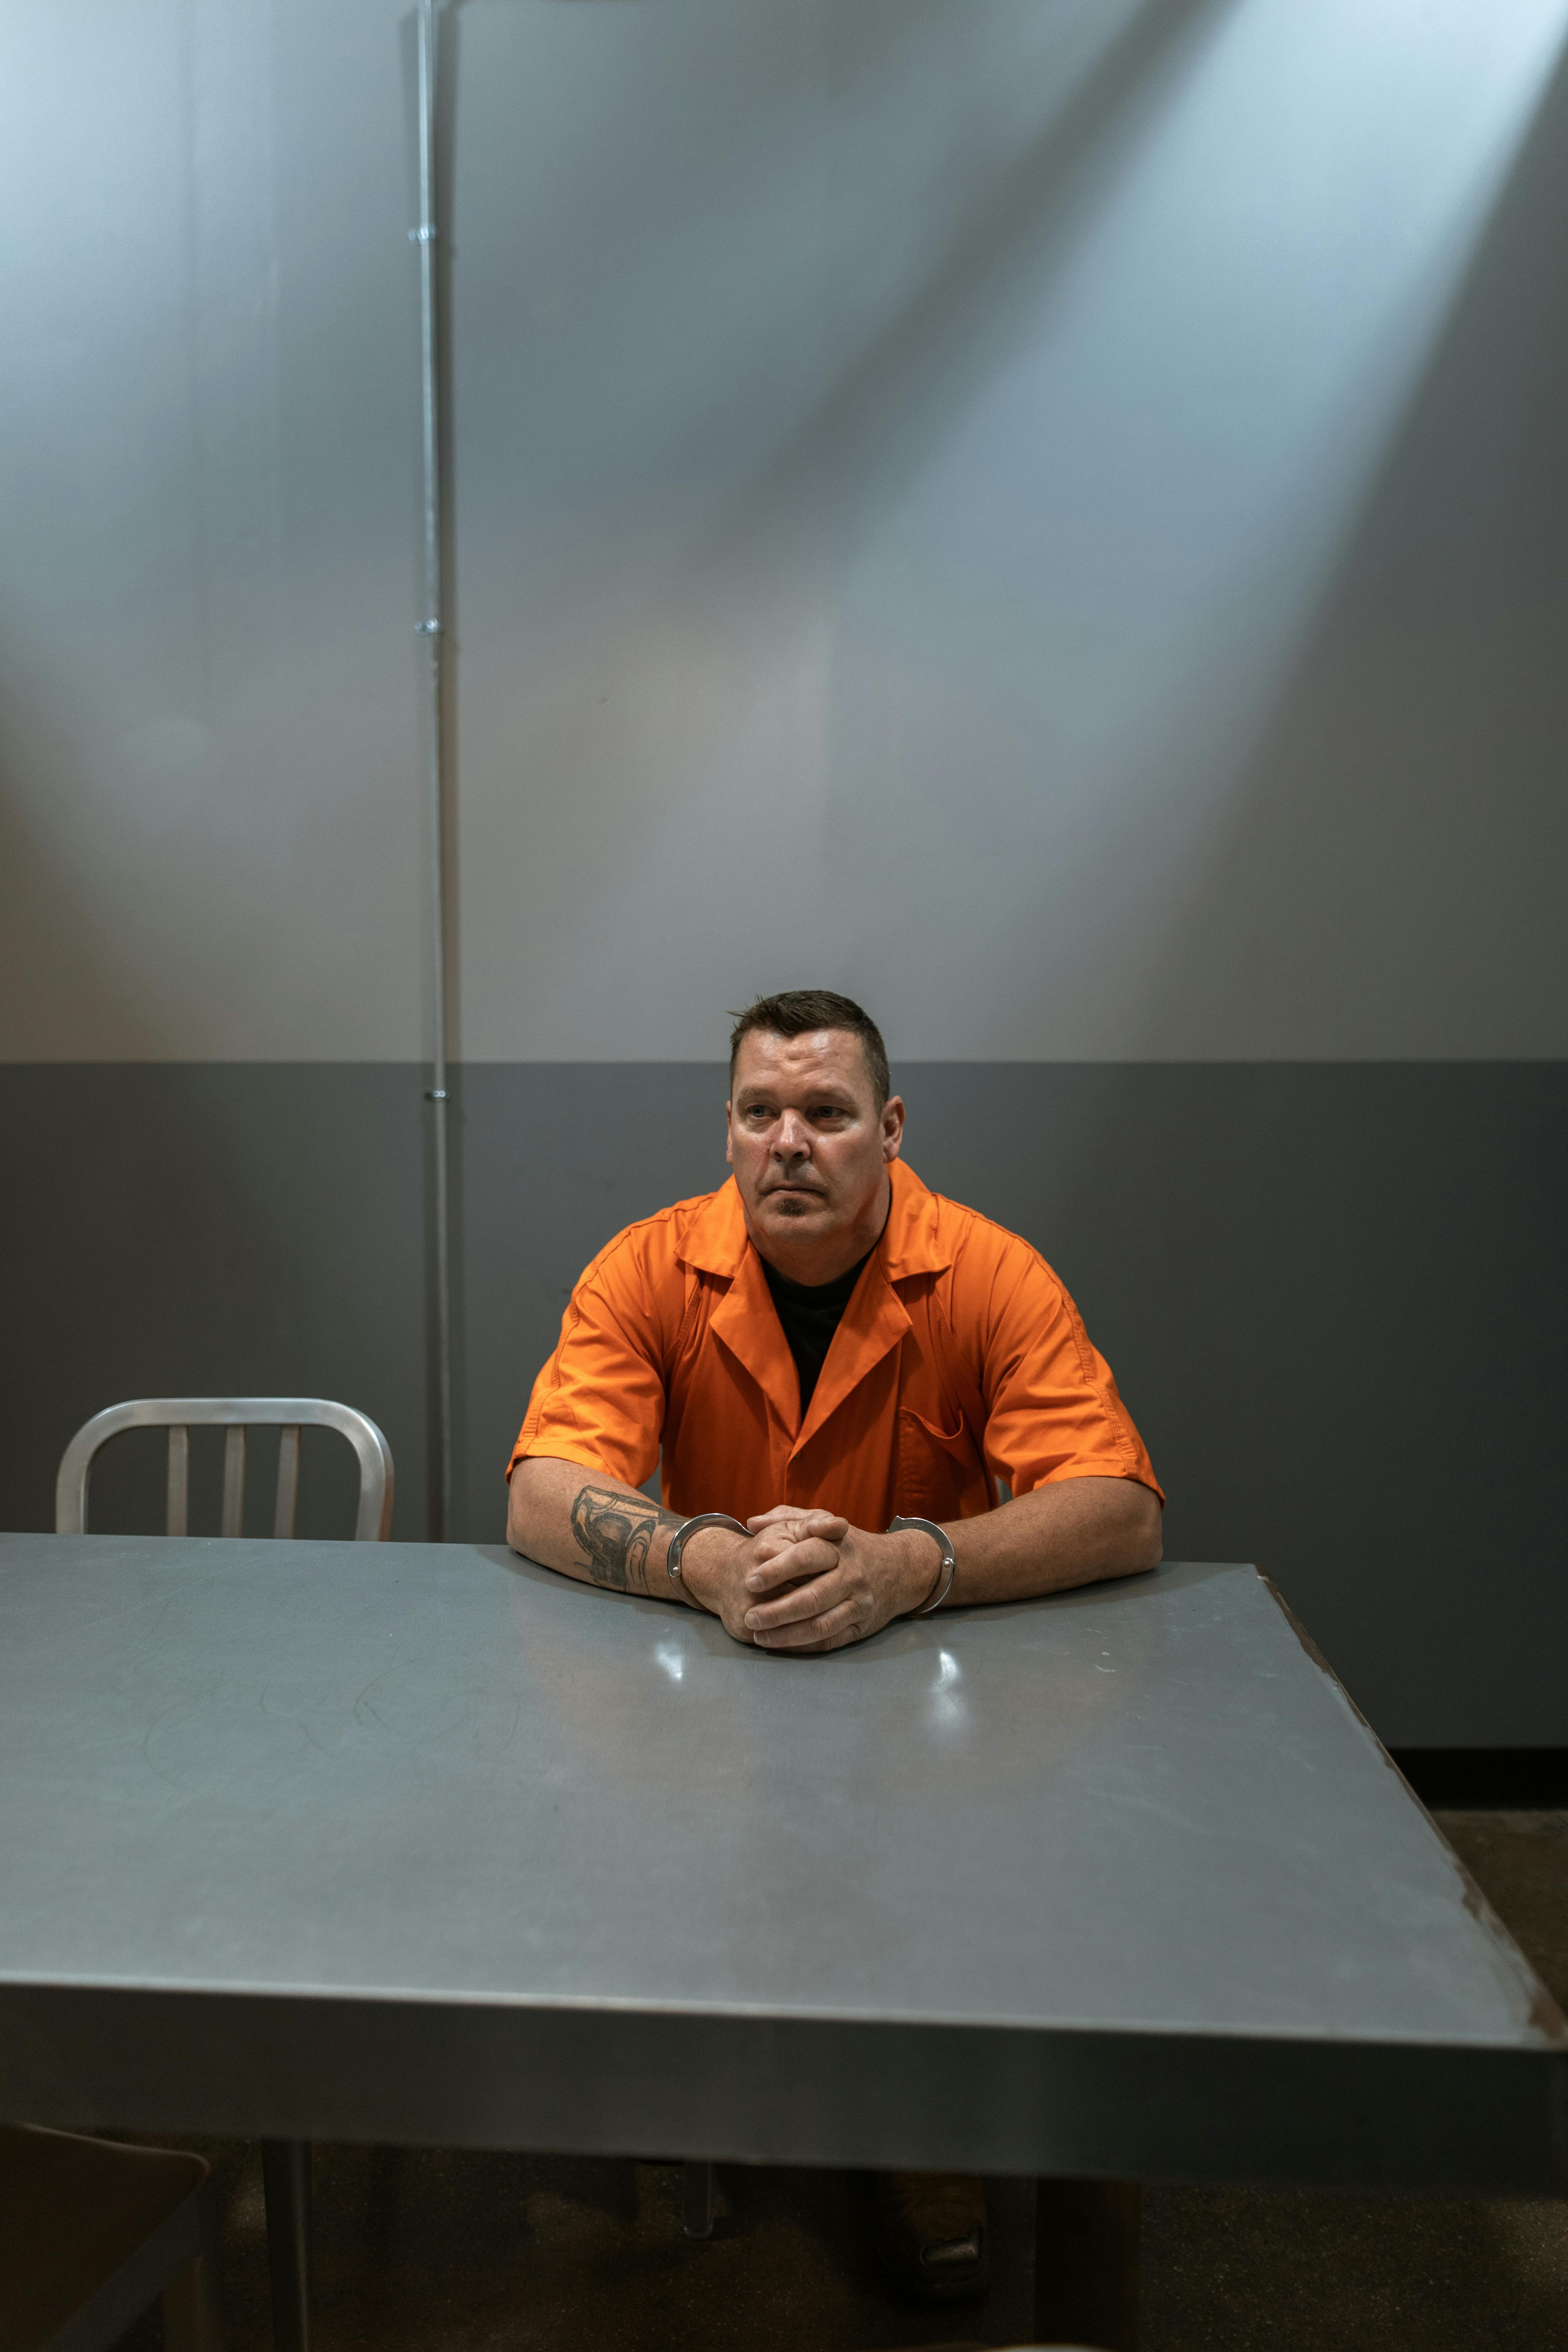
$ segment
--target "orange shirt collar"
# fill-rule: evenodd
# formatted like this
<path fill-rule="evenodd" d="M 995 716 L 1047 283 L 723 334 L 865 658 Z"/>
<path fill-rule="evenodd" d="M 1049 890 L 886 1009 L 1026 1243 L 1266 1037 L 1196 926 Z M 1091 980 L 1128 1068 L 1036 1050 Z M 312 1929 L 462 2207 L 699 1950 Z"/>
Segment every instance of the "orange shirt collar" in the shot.
<path fill-rule="evenodd" d="M 910 1328 L 909 1315 L 892 1283 L 903 1277 L 939 1270 L 952 1260 L 938 1238 L 938 1202 L 912 1171 L 895 1161 L 891 1167 L 892 1200 L 879 1247 L 844 1316 L 804 1420 L 800 1413 L 798 1376 L 766 1284 L 762 1259 L 751 1244 L 733 1177 L 704 1204 L 680 1244 L 679 1255 L 694 1266 L 727 1278 L 730 1286 L 710 1318 L 710 1335 L 752 1374 L 793 1436 L 792 1454 L 798 1453 Z"/>
<path fill-rule="evenodd" d="M 944 1269 L 952 1261 L 952 1251 L 940 1237 L 938 1200 L 901 1159 L 890 1165 L 891 1203 L 878 1254 L 885 1277 L 891 1281 Z M 752 1246 L 735 1180 L 731 1174 L 716 1194 L 710 1195 L 678 1245 L 678 1257 L 695 1268 L 732 1279 L 741 1272 Z"/>

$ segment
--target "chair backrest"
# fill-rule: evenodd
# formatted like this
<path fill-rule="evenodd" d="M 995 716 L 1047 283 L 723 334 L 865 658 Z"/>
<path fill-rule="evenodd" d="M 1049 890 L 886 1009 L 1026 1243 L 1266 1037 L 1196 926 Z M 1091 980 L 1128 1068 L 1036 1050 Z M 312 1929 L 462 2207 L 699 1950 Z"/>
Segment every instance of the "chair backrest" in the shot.
<path fill-rule="evenodd" d="M 112 2352 L 139 2315 L 163 2294 L 164 2347 L 220 2352 L 222 2335 L 217 2299 L 218 2215 L 207 2162 L 187 2152 L 120 2144 L 35 2126 L 0 2126 L 0 2212 L 4 2213 L 5 2260 L 0 2264 L 0 2345 L 63 2352 Z"/>
<path fill-rule="evenodd" d="M 221 1535 L 237 1538 L 242 1531 L 247 1426 L 280 1425 L 273 1535 L 284 1538 L 292 1537 L 296 1507 L 300 1427 L 310 1425 L 335 1429 L 353 1445 L 360 1465 L 360 1494 L 354 1535 L 358 1540 L 384 1539 L 389 1535 L 394 1500 L 394 1465 L 388 1442 L 374 1423 L 355 1409 L 323 1398 L 143 1399 L 121 1402 L 97 1413 L 76 1433 L 61 1457 L 56 1489 L 56 1533 L 86 1533 L 89 1476 L 93 1457 L 105 1441 L 132 1427 L 168 1428 L 167 1533 L 182 1537 L 187 1533 L 189 1427 L 217 1424 L 226 1430 Z"/>

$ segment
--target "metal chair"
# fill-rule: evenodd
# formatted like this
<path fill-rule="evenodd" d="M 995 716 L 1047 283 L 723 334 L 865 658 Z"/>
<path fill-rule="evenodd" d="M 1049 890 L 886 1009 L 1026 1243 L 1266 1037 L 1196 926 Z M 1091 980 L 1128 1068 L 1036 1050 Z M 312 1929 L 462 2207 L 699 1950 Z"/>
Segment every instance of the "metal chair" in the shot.
<path fill-rule="evenodd" d="M 353 1445 L 360 1465 L 360 1493 L 354 1534 L 357 1540 L 385 1540 L 390 1533 L 394 1496 L 394 1464 L 386 1438 L 373 1421 L 352 1407 L 320 1398 L 142 1399 L 114 1405 L 96 1414 L 74 1434 L 61 1458 L 56 1488 L 56 1533 L 68 1536 L 86 1533 L 89 1479 L 93 1458 L 107 1440 L 132 1428 L 167 1428 L 166 1532 L 176 1538 L 188 1533 L 189 1428 L 219 1425 L 226 1430 L 220 1534 L 241 1535 L 247 1427 L 275 1425 L 281 1429 L 274 1510 L 274 1538 L 291 1538 L 295 1524 L 300 1427 L 308 1425 L 334 1429 Z M 304 2142 L 279 2141 L 262 2143 L 274 2337 L 278 2352 L 309 2352 L 310 2150 Z"/>
<path fill-rule="evenodd" d="M 216 2211 L 207 2163 L 193 2154 L 134 2147 L 34 2126 L 5 2126 L 0 2131 L 0 2337 L 9 2352 L 110 2352 L 133 2320 L 161 2294 L 167 2352 L 221 2352 L 221 2328 L 216 2301 Z"/>
<path fill-rule="evenodd" d="M 321 1398 L 243 1398 L 142 1399 L 113 1405 L 92 1417 L 73 1435 L 60 1461 L 56 1491 L 56 1533 L 86 1533 L 89 1475 L 94 1456 L 107 1440 L 134 1427 L 168 1428 L 167 1534 L 177 1537 L 187 1534 L 189 1429 L 195 1425 L 221 1425 L 226 1432 L 220 1534 L 235 1538 L 241 1533 L 247 1426 L 280 1425 L 273 1537 L 286 1539 L 293 1535 L 301 1425 L 333 1428 L 353 1444 L 360 1464 L 360 1496 L 354 1534 L 357 1540 L 385 1539 L 390 1530 L 394 1496 L 394 1465 L 388 1443 L 374 1421 L 352 1407 Z"/>

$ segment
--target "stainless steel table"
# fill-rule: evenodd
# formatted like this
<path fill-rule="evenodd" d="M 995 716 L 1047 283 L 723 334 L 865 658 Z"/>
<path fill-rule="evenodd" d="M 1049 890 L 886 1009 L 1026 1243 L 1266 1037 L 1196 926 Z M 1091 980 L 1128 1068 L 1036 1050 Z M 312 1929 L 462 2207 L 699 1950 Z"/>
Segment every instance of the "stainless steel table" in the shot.
<path fill-rule="evenodd" d="M 1188 1565 L 1044 1601 L 908 1622 L 827 1660 L 793 1660 L 737 1648 L 711 1619 L 572 1584 L 493 1547 L 0 1537 L 0 2112 L 45 2123 L 1044 2175 L 1547 2189 L 1568 2179 L 1565 2024 L 1332 1679 L 1251 1568 Z"/>

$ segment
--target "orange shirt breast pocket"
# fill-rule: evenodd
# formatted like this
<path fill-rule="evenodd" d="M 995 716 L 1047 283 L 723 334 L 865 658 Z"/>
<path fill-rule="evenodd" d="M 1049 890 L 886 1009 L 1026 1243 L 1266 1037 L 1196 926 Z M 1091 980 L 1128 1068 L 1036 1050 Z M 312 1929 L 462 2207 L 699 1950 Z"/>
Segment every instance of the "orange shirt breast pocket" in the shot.
<path fill-rule="evenodd" d="M 923 1517 L 941 1522 L 973 1515 L 991 1506 L 990 1484 L 978 1445 L 961 1415 L 944 1403 L 942 1414 L 952 1413 L 952 1427 L 900 1406 L 898 1420 L 898 1470 L 896 1507 L 899 1515 Z"/>

